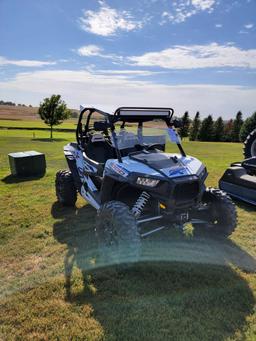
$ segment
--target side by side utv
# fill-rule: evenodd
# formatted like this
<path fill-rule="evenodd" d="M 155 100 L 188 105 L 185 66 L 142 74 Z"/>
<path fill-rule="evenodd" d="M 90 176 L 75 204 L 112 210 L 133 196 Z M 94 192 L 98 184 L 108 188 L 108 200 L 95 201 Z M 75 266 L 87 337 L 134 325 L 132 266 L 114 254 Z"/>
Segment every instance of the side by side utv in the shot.
<path fill-rule="evenodd" d="M 226 192 L 232 197 L 234 198 L 256 206 L 256 128 L 248 135 L 244 142 L 244 149 L 243 149 L 245 160 L 239 162 L 235 162 L 230 165 L 225 172 L 221 178 L 219 182 L 219 187 Z"/>
<path fill-rule="evenodd" d="M 91 205 L 96 209 L 97 213 L 96 231 L 101 244 L 107 246 L 120 243 L 138 243 L 141 238 L 169 226 L 180 225 L 191 223 L 195 230 L 206 230 L 224 237 L 229 236 L 234 230 L 236 226 L 236 209 L 230 197 L 220 189 L 206 188 L 205 181 L 208 174 L 205 166 L 196 158 L 186 155 L 176 130 L 179 124 L 177 120 L 173 118 L 174 112 L 172 108 L 123 107 L 119 108 L 112 114 L 93 108 L 81 107 L 76 133 L 76 142 L 67 144 L 64 148 L 64 153 L 70 170 L 62 170 L 56 173 L 56 192 L 58 201 L 64 205 L 71 206 L 75 205 L 78 193 Z M 160 126 L 161 134 L 151 136 L 144 133 L 145 128 Z M 177 146 L 177 153 L 171 153 L 165 152 L 167 138 Z M 158 226 L 148 228 L 154 221 Z"/>

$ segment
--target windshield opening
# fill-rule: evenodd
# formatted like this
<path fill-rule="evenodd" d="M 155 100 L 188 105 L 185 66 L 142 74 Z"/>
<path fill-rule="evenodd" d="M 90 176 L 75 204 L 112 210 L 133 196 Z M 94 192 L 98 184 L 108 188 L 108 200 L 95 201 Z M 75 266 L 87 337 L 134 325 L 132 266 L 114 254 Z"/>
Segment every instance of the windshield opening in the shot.
<path fill-rule="evenodd" d="M 143 124 L 135 123 L 128 123 L 115 125 L 115 128 L 117 139 L 118 148 L 122 150 L 122 149 L 131 148 L 137 145 L 149 145 L 156 144 L 165 145 L 167 140 L 166 125 L 162 120 L 153 120 L 149 122 L 144 122 Z"/>

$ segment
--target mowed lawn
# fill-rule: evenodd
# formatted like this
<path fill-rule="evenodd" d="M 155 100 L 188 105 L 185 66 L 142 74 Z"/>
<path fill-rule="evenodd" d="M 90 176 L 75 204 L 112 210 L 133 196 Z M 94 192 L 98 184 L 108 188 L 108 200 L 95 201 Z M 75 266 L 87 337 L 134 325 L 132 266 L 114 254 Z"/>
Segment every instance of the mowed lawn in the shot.
<path fill-rule="evenodd" d="M 8 127 L 27 128 L 49 128 L 41 119 L 37 118 L 38 119 L 30 120 L 21 120 L 17 119 L 13 120 L 0 119 L 0 127 Z M 77 119 L 70 119 L 60 124 L 62 125 L 54 126 L 54 129 L 62 128 L 75 129 L 77 124 Z"/>
<path fill-rule="evenodd" d="M 179 231 L 167 230 L 151 236 L 143 241 L 141 259 L 135 264 L 124 265 L 98 264 L 97 249 L 94 233 L 95 211 L 80 198 L 75 209 L 63 208 L 56 203 L 54 187 L 55 171 L 66 167 L 62 146 L 74 139 L 74 134 L 54 132 L 54 142 L 48 140 L 48 132 L 36 131 L 36 136 L 30 131 L 0 130 L 0 303 L 0 340 L 170 340 L 256 340 L 256 312 L 255 308 L 256 284 L 256 236 L 256 210 L 246 205 L 237 203 L 238 215 L 238 228 L 228 240 L 196 238 L 185 236 Z M 242 144 L 183 142 L 186 152 L 202 160 L 206 165 L 209 173 L 207 185 L 217 186 L 218 180 L 229 163 L 240 160 L 242 156 Z M 36 150 L 46 153 L 47 171 L 45 177 L 24 181 L 10 177 L 7 154 L 12 151 Z M 167 149 L 173 150 L 169 143 Z"/>

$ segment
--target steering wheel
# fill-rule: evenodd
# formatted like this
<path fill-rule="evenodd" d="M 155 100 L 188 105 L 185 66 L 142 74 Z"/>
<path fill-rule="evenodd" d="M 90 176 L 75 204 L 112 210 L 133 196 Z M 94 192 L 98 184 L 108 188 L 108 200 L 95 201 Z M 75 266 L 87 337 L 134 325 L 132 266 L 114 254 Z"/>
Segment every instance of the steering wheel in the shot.
<path fill-rule="evenodd" d="M 158 149 L 163 151 L 164 149 L 163 145 L 162 145 L 158 143 L 152 143 L 154 144 L 150 144 L 144 147 L 146 149 L 144 150 L 149 150 Z"/>

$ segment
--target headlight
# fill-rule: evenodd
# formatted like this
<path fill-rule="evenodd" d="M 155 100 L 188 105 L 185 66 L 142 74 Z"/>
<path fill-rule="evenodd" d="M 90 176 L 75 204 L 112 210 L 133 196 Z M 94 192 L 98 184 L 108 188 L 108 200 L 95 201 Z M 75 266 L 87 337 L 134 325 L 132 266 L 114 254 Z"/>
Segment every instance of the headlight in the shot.
<path fill-rule="evenodd" d="M 148 178 L 140 177 L 138 177 L 136 183 L 143 186 L 154 187 L 158 184 L 160 180 Z"/>
<path fill-rule="evenodd" d="M 201 178 L 202 180 L 203 176 L 204 178 L 207 172 L 207 170 L 208 169 L 204 168 L 199 175 L 200 180 Z"/>

